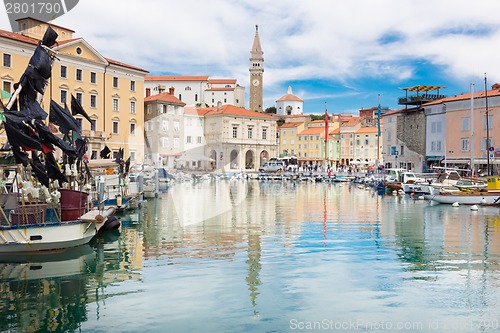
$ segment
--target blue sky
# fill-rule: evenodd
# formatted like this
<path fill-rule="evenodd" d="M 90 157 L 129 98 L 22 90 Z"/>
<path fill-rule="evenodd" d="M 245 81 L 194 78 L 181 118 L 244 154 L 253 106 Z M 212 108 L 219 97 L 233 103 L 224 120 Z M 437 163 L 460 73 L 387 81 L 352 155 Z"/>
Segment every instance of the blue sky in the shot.
<path fill-rule="evenodd" d="M 459 0 L 352 0 L 348 1 L 328 0 L 305 1 L 301 0 L 215 0 L 207 1 L 191 0 L 175 1 L 153 0 L 136 1 L 128 0 L 83 0 L 66 15 L 56 19 L 53 23 L 73 29 L 78 37 L 83 37 L 104 56 L 150 70 L 151 74 L 204 75 L 215 77 L 235 78 L 249 91 L 249 56 L 257 23 L 264 53 L 264 107 L 272 106 L 292 86 L 293 92 L 304 100 L 305 113 L 322 113 L 326 102 L 329 112 L 356 113 L 361 107 L 377 106 L 377 95 L 381 95 L 381 104 L 392 109 L 398 108 L 397 99 L 405 95 L 401 88 L 419 84 L 447 86 L 440 93 L 453 96 L 468 91 L 470 83 L 475 83 L 477 91 L 484 89 L 484 73 L 488 78 L 488 86 L 500 80 L 500 62 L 495 50 L 500 44 L 500 0 L 479 0 L 474 2 Z M 6 14 L 3 10 L 0 14 L 0 29 L 11 30 Z"/>

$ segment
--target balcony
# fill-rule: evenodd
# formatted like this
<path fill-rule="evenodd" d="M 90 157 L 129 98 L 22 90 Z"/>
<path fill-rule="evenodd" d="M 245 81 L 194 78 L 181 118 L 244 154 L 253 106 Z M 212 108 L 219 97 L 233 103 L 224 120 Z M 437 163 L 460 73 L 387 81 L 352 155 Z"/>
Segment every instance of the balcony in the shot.
<path fill-rule="evenodd" d="M 398 99 L 398 105 L 408 105 L 419 106 L 426 103 L 445 98 L 446 96 L 439 93 L 440 88 L 441 89 L 446 87 L 442 86 L 426 86 L 418 85 L 420 86 L 415 86 L 407 88 L 401 88 L 406 91 L 406 96 Z M 416 95 L 409 96 L 408 93 L 411 92 L 416 93 Z M 428 93 L 431 91 L 436 91 L 436 93 Z"/>
<path fill-rule="evenodd" d="M 96 142 L 94 141 L 104 142 L 105 140 L 105 132 L 101 131 L 82 130 L 81 132 L 82 136 L 86 136 L 90 138 L 88 140 Z"/>

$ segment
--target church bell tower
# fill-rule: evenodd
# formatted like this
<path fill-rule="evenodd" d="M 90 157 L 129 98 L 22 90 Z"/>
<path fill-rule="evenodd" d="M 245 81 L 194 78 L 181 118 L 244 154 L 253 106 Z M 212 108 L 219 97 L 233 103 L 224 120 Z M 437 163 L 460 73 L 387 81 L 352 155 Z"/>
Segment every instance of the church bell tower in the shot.
<path fill-rule="evenodd" d="M 263 53 L 260 42 L 258 30 L 258 25 L 256 25 L 256 30 L 254 39 L 252 49 L 250 53 L 250 69 L 249 67 L 250 75 L 250 110 L 258 112 L 263 112 L 263 74 L 264 70 L 263 63 L 264 62 Z"/>

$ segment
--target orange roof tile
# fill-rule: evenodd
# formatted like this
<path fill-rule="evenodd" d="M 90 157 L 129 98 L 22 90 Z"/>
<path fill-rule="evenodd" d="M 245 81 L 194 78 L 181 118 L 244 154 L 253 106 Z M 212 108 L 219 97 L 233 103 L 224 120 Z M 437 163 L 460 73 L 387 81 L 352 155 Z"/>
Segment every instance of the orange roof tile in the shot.
<path fill-rule="evenodd" d="M 286 94 L 277 100 L 276 102 L 285 101 L 297 101 L 302 102 L 304 101 L 295 95 L 291 94 Z"/>
<path fill-rule="evenodd" d="M 30 44 L 34 45 L 38 45 L 39 40 L 20 34 L 7 31 L 3 30 L 0 30 L 0 37 L 2 37 Z"/>
<path fill-rule="evenodd" d="M 321 127 L 311 127 L 307 129 L 306 129 L 298 134 L 299 135 L 313 135 L 324 134 L 325 132 L 325 128 Z"/>
<path fill-rule="evenodd" d="M 208 82 L 210 84 L 236 84 L 236 79 L 209 79 Z"/>
<path fill-rule="evenodd" d="M 471 94 L 469 93 L 465 93 L 460 95 L 448 97 L 423 104 L 423 106 L 433 105 L 440 104 L 448 102 L 464 100 L 470 100 L 471 96 Z M 488 90 L 487 93 L 488 97 L 499 96 L 500 96 L 500 90 L 496 89 L 492 90 Z M 485 91 L 480 91 L 478 92 L 474 92 L 474 99 L 484 98 L 487 96 L 486 95 Z"/>
<path fill-rule="evenodd" d="M 222 105 L 219 110 L 217 107 L 203 108 L 198 109 L 198 113 L 205 116 L 226 115 L 242 116 L 246 117 L 261 118 L 266 118 L 272 120 L 277 120 L 278 118 L 273 115 L 252 111 L 241 107 L 233 106 L 235 105 L 225 104 L 227 105 Z"/>
<path fill-rule="evenodd" d="M 167 92 L 165 92 L 158 94 L 149 96 L 144 98 L 144 102 L 157 101 L 159 101 L 171 103 L 181 105 L 186 105 L 185 103 L 180 100 L 176 97 Z"/>
<path fill-rule="evenodd" d="M 292 123 L 286 123 L 282 124 L 279 128 L 282 129 L 295 128 L 300 126 L 303 125 L 303 122 L 294 122 Z"/>
<path fill-rule="evenodd" d="M 362 127 L 355 133 L 367 133 L 365 134 L 372 133 L 376 133 L 378 132 L 378 128 L 376 127 Z"/>
<path fill-rule="evenodd" d="M 146 76 L 144 81 L 208 81 L 209 76 Z"/>
<path fill-rule="evenodd" d="M 337 128 L 329 133 L 329 135 L 340 134 L 341 132 L 340 126 L 339 128 Z"/>
<path fill-rule="evenodd" d="M 109 58 L 105 58 L 108 62 L 114 65 L 115 65 L 131 69 L 141 71 L 145 73 L 149 73 L 150 72 L 146 70 L 141 68 L 126 64 Z"/>

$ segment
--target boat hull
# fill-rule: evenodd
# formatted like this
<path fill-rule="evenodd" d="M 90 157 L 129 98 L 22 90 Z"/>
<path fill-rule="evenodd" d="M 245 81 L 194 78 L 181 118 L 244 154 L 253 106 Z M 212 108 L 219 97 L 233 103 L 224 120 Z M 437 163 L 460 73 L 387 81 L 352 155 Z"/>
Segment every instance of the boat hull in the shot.
<path fill-rule="evenodd" d="M 89 243 L 96 233 L 96 227 L 95 222 L 85 222 L 76 221 L 72 222 L 68 222 L 39 225 L 0 227 L 0 254 L 30 252 L 43 251 L 70 248 Z"/>
<path fill-rule="evenodd" d="M 445 204 L 452 204 L 456 202 L 460 204 L 467 205 L 489 205 L 500 204 L 500 194 L 484 193 L 486 194 L 473 194 L 469 195 L 465 194 L 441 194 L 431 195 L 430 199 L 435 202 Z"/>

